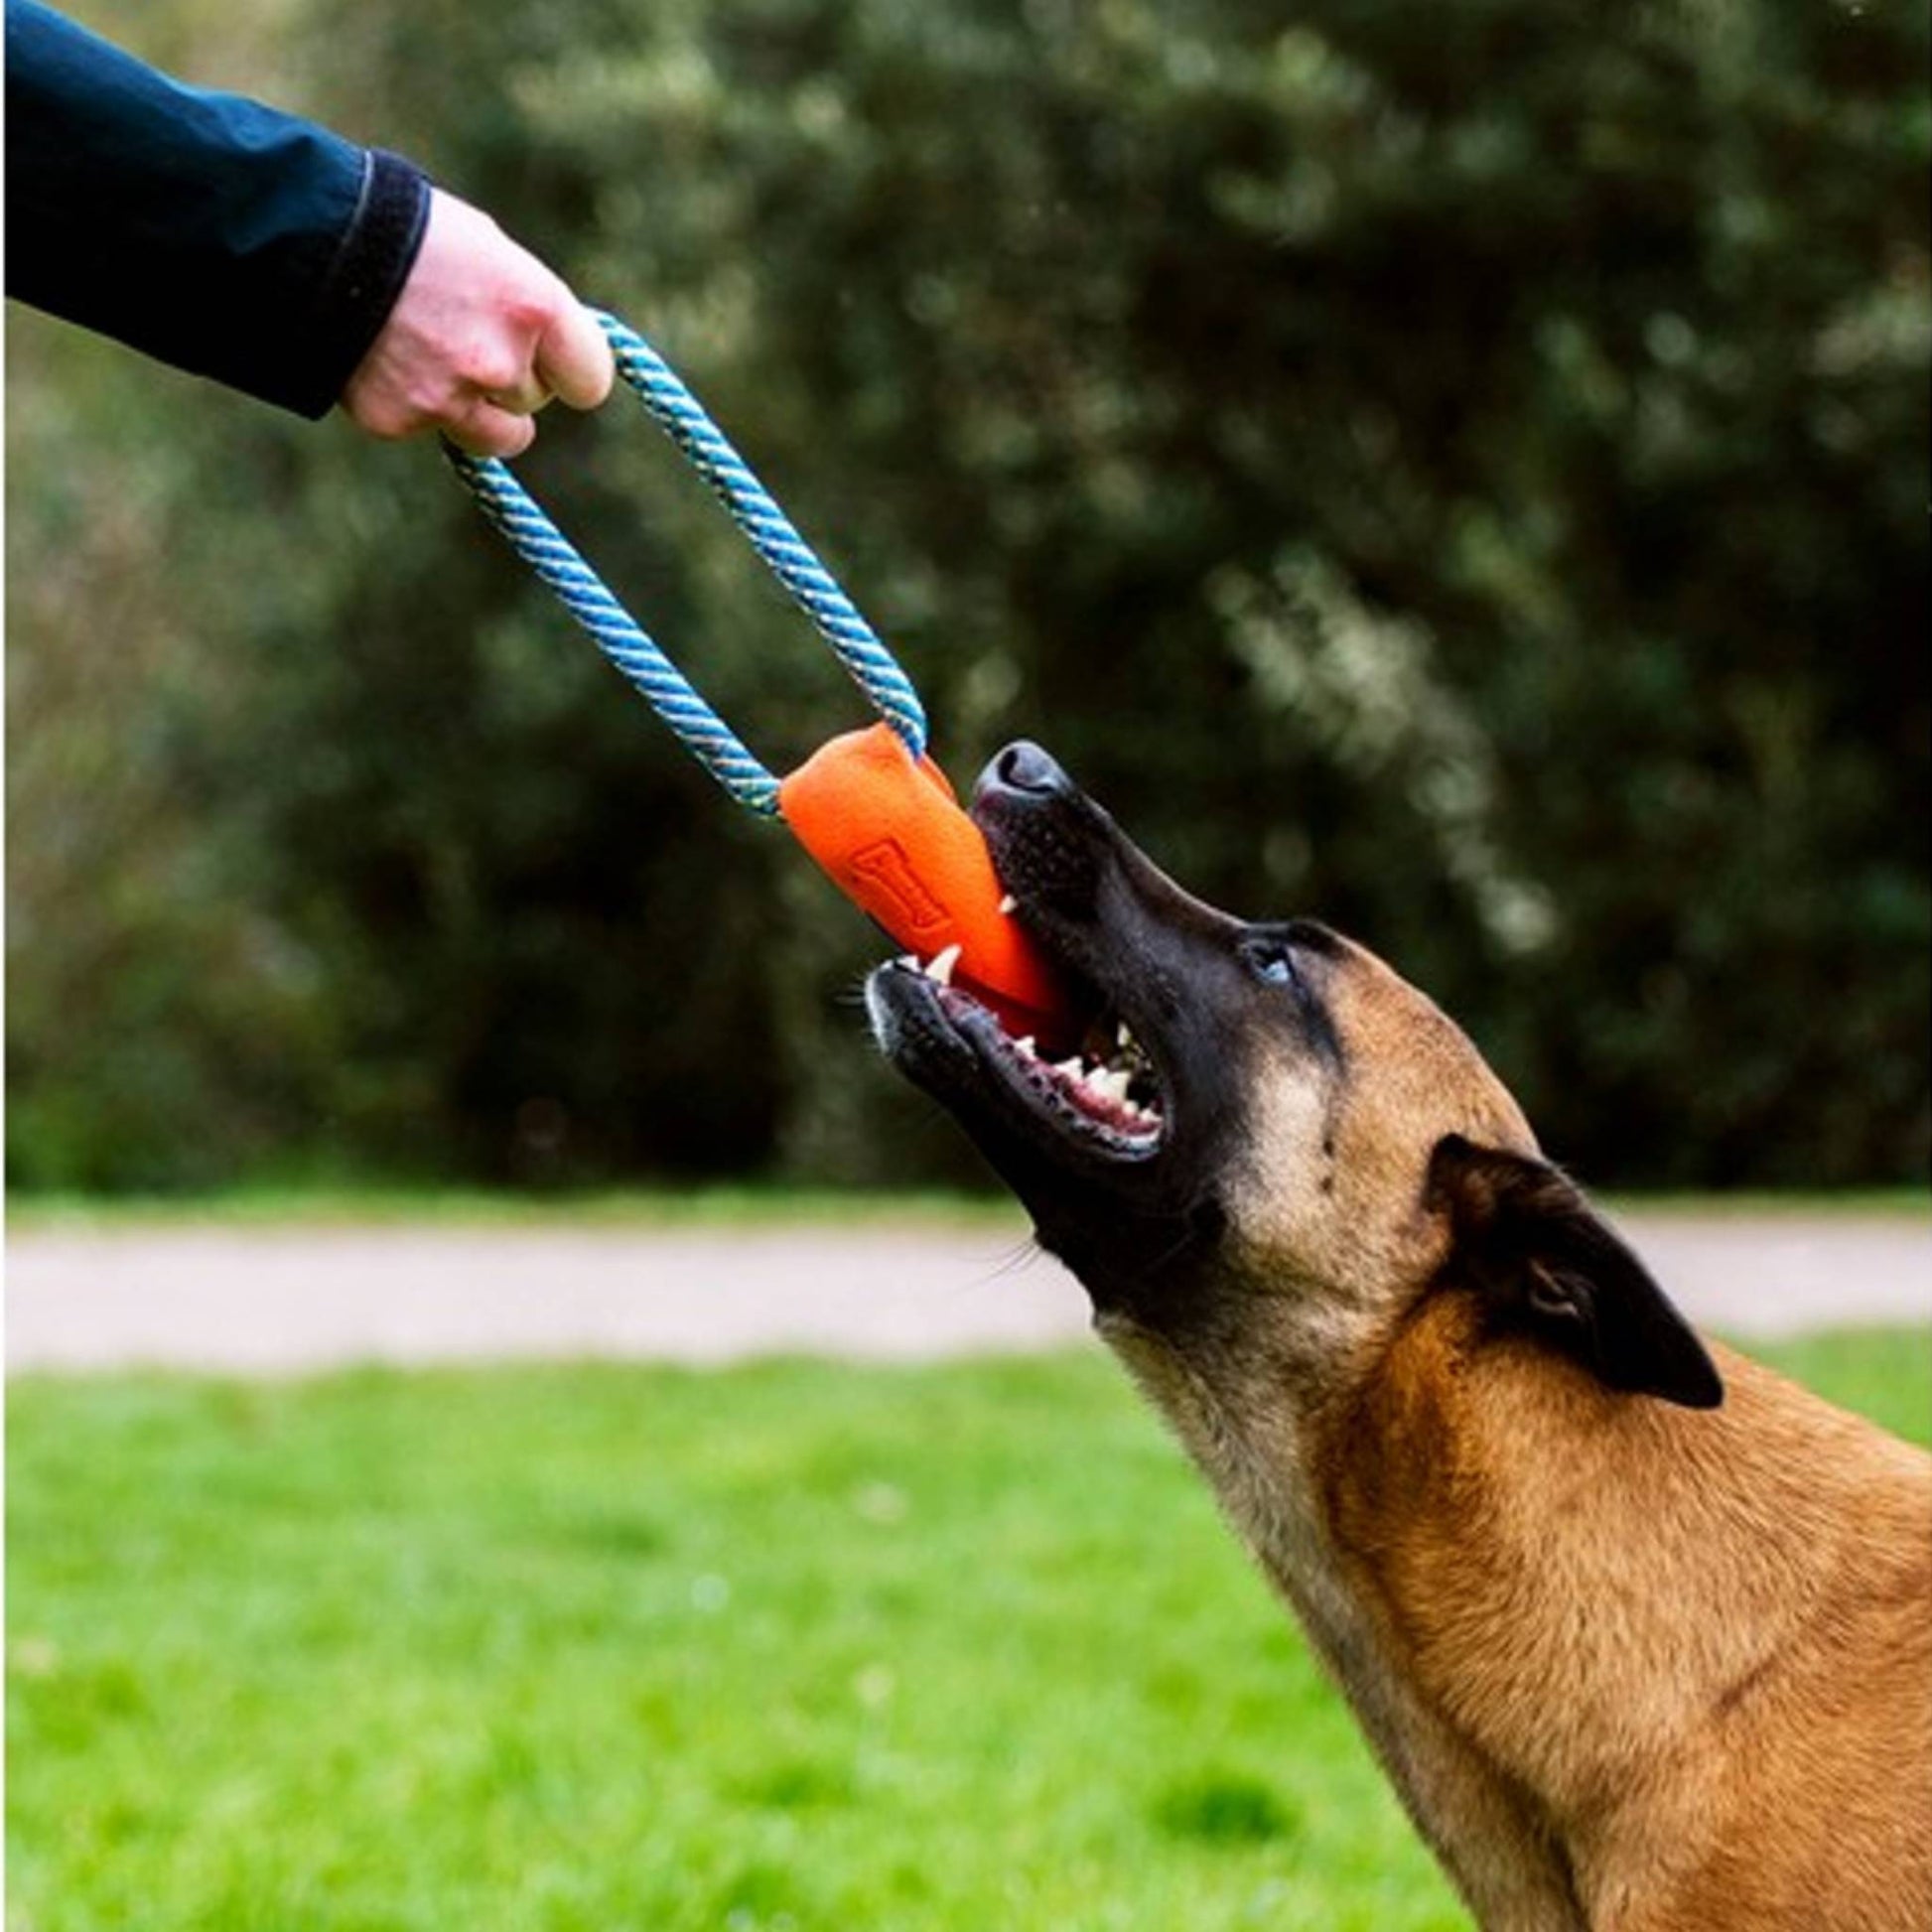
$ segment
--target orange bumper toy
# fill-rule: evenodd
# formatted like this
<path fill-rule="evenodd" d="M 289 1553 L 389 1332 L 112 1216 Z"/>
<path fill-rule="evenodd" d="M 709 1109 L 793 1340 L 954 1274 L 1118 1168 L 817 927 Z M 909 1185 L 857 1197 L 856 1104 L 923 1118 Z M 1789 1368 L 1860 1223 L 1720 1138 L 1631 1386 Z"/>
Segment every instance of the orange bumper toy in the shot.
<path fill-rule="evenodd" d="M 1082 1029 L 1073 1001 L 1058 974 L 1002 905 L 1005 896 L 981 832 L 958 803 L 948 779 L 928 756 L 915 761 L 890 727 L 883 723 L 831 739 L 779 784 L 778 810 L 799 841 L 842 892 L 923 964 L 957 947 L 951 978 L 996 1012 L 1009 1033 L 1035 1036 L 1042 1050 L 1070 1049 Z"/>

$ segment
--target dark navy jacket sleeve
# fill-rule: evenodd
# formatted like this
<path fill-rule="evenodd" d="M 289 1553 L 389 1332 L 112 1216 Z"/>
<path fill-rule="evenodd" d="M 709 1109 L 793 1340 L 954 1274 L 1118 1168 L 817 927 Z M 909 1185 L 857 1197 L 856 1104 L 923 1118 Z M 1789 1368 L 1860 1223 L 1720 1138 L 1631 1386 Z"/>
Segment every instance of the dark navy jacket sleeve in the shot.
<path fill-rule="evenodd" d="M 6 293 L 170 362 L 314 419 L 327 413 L 381 329 L 414 261 L 428 216 L 429 183 L 401 158 L 356 147 L 321 127 L 249 100 L 181 85 L 32 0 L 6 0 Z"/>

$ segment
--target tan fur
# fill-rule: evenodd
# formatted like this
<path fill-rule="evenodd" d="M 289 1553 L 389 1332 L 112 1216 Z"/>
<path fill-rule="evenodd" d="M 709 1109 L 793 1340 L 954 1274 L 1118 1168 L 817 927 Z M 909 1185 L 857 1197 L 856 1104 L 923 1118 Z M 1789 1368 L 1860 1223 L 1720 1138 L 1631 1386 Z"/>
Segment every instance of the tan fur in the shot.
<path fill-rule="evenodd" d="M 1170 1334 L 1109 1314 L 1100 1328 L 1173 1422 L 1341 1685 L 1422 1832 L 1491 1932 L 1587 1927 L 1605 1932 L 1923 1932 L 1932 1925 L 1932 1460 L 1729 1351 L 1713 1349 L 1727 1392 L 1715 1412 L 1609 1391 L 1560 1352 L 1486 1326 L 1474 1297 L 1439 1287 L 1449 1235 L 1424 1184 L 1430 1150 L 1447 1133 L 1534 1154 L 1522 1113 L 1451 1023 L 1372 955 L 1351 948 L 1324 986 L 1348 1072 L 1339 1083 L 1286 1052 L 1253 1068 L 1248 1157 L 1231 1192 L 1224 1317 Z"/>

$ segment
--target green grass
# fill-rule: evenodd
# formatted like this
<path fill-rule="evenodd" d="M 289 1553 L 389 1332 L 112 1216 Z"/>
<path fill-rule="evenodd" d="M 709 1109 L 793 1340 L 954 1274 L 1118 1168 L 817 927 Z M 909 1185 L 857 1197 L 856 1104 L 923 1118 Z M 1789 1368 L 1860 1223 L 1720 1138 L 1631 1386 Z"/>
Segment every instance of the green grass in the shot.
<path fill-rule="evenodd" d="M 1163 1433 L 1098 1354 L 910 1371 L 784 1363 L 712 1374 L 609 1366 L 351 1376 L 264 1385 L 153 1378 L 15 1382 L 9 1396 L 10 1932 L 864 1932 L 1450 1928 L 1463 1922 L 1337 1703 Z M 1923 1439 L 1932 1434 L 1932 1367 L 1918 1339 L 1865 1333 L 1776 1352 L 1798 1374 Z"/>
<path fill-rule="evenodd" d="M 677 1188 L 623 1188 L 519 1192 L 503 1189 L 393 1185 L 250 1186 L 207 1193 L 129 1195 L 56 1192 L 9 1196 L 8 1225 L 23 1230 L 186 1224 L 281 1227 L 322 1225 L 725 1227 L 812 1224 L 1027 1225 L 1022 1211 L 1006 1193 L 932 1189 L 892 1191 L 794 1187 L 775 1183 L 749 1182 Z"/>
<path fill-rule="evenodd" d="M 784 1225 L 798 1222 L 1000 1225 L 1025 1226 L 1025 1216 L 1007 1193 L 936 1189 L 889 1191 L 794 1187 L 772 1181 L 676 1188 L 639 1187 L 524 1192 L 469 1187 L 373 1183 L 251 1185 L 205 1193 L 167 1194 L 12 1193 L 6 1206 L 9 1225 L 23 1229 L 215 1223 L 234 1226 L 392 1224 L 478 1226 L 525 1225 L 737 1226 Z M 1932 1219 L 1932 1196 L 1921 1189 L 1899 1187 L 1811 1192 L 1610 1194 L 1606 1202 L 1614 1212 L 1731 1217 L 1838 1216 Z"/>

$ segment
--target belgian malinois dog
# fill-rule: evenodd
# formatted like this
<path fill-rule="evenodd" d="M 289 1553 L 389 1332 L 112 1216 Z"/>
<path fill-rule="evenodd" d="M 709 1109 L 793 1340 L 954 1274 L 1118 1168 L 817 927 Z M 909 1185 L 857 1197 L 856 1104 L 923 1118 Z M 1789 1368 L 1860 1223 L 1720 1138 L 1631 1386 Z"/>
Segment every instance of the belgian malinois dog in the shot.
<path fill-rule="evenodd" d="M 1349 1700 L 1413 1819 L 1484 1927 L 1651 1932 L 1925 1932 L 1932 1924 L 1932 1459 L 1692 1331 L 1634 1255 L 1540 1150 L 1521 1110 L 1462 1034 L 1425 997 L 1362 947 L 1311 922 L 1247 924 L 1177 889 L 1038 748 L 1021 743 L 988 766 L 973 805 L 1018 917 L 1102 1012 L 1104 1049 L 1050 1065 L 963 990 L 901 961 L 872 975 L 867 1004 L 886 1055 L 955 1114 L 1091 1296 L 1098 1329 L 1169 1419 Z"/>

